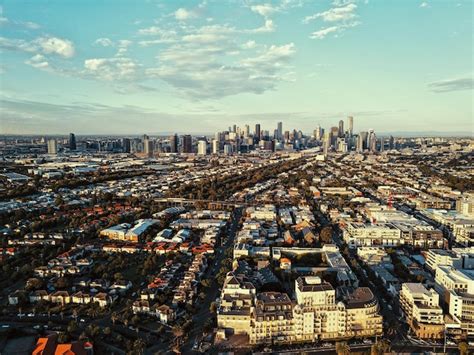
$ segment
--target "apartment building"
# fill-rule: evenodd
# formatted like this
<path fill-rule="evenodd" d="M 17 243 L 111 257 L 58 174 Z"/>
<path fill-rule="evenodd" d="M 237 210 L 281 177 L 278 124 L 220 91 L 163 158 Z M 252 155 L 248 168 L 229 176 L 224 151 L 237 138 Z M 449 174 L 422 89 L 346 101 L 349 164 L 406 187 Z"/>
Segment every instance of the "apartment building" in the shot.
<path fill-rule="evenodd" d="M 462 268 L 462 259 L 459 255 L 454 252 L 449 250 L 439 249 L 429 249 L 426 255 L 426 265 L 430 270 L 435 271 L 438 266 L 442 265 L 449 266 L 453 266 L 457 268 Z"/>
<path fill-rule="evenodd" d="M 460 324 L 461 329 L 467 336 L 474 336 L 474 270 L 459 269 L 449 266 L 438 266 L 435 275 L 435 281 L 438 288 L 443 296 L 443 300 L 446 304 L 449 310 L 449 313 L 458 324 Z"/>
<path fill-rule="evenodd" d="M 322 282 L 320 278 L 312 276 L 298 278 L 295 282 L 295 301 L 291 300 L 286 293 L 272 292 L 257 293 L 243 291 L 249 287 L 230 273 L 222 292 L 222 301 L 218 311 L 218 327 L 226 329 L 233 334 L 248 334 L 250 344 L 258 344 L 275 342 L 282 343 L 309 341 L 315 341 L 319 339 L 334 339 L 348 337 L 361 337 L 382 335 L 382 320 L 376 298 L 368 288 L 358 288 L 338 301 L 336 299 L 336 291 L 328 282 Z"/>
<path fill-rule="evenodd" d="M 397 246 L 404 244 L 401 238 L 400 230 L 390 223 L 357 223 L 353 222 L 347 224 L 347 226 L 343 232 L 343 240 L 352 248 L 360 246 L 382 246 L 386 247 Z"/>
<path fill-rule="evenodd" d="M 227 276 L 222 289 L 220 303 L 217 313 L 218 325 L 219 328 L 230 328 L 236 334 L 248 334 L 251 326 L 251 316 L 254 311 L 255 305 L 256 290 L 253 284 L 243 275 L 235 274 L 231 271 Z"/>
<path fill-rule="evenodd" d="M 420 283 L 403 283 L 400 293 L 400 306 L 404 316 L 408 324 L 417 337 L 429 339 L 441 339 L 444 335 L 444 327 L 443 312 L 439 304 L 439 295 L 434 289 L 428 290 Z"/>

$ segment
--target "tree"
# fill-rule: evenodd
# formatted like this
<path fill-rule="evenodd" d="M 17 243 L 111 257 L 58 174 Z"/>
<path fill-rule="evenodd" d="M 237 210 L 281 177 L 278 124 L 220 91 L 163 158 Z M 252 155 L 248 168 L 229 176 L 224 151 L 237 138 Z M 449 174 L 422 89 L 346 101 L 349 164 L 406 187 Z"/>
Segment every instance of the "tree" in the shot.
<path fill-rule="evenodd" d="M 112 312 L 111 316 L 111 320 L 113 324 L 114 326 L 115 324 L 115 323 L 118 318 L 118 316 L 116 312 Z"/>
<path fill-rule="evenodd" d="M 469 345 L 465 342 L 460 342 L 458 345 L 458 350 L 459 348 L 460 355 L 468 355 L 469 353 Z"/>
<path fill-rule="evenodd" d="M 332 238 L 333 230 L 331 226 L 327 226 L 323 228 L 320 233 L 320 238 L 321 242 L 328 244 L 332 243 Z"/>
<path fill-rule="evenodd" d="M 55 199 L 55 205 L 59 207 L 60 206 L 64 204 L 64 202 L 63 198 L 59 193 Z"/>
<path fill-rule="evenodd" d="M 143 354 L 145 349 L 146 345 L 145 341 L 143 339 L 139 338 L 140 339 L 135 340 L 133 344 L 134 351 L 132 352 L 135 354 L 139 354 L 139 355 Z"/>
<path fill-rule="evenodd" d="M 78 330 L 78 327 L 76 322 L 72 321 L 70 321 L 67 327 L 67 330 L 69 334 L 73 333 Z"/>
<path fill-rule="evenodd" d="M 378 341 L 372 345 L 371 350 L 371 355 L 382 355 L 388 352 L 390 352 L 390 347 L 391 349 L 389 342 L 385 340 L 380 340 L 382 341 Z"/>
<path fill-rule="evenodd" d="M 341 341 L 343 342 L 337 342 L 335 347 L 336 349 L 336 353 L 339 355 L 349 355 L 350 353 L 350 348 L 347 342 Z"/>

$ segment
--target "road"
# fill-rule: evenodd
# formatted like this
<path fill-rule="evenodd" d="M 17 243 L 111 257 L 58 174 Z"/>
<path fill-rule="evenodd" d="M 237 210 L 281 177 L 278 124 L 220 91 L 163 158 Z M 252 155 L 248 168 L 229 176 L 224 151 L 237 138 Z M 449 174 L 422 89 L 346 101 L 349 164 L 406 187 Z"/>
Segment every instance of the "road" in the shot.
<path fill-rule="evenodd" d="M 211 319 L 216 316 L 210 312 L 210 305 L 219 295 L 219 286 L 215 278 L 216 273 L 219 271 L 222 262 L 225 257 L 224 252 L 227 248 L 233 245 L 236 232 L 237 232 L 238 224 L 242 215 L 242 208 L 236 208 L 235 210 L 233 219 L 225 243 L 216 251 L 216 255 L 214 265 L 209 267 L 204 277 L 205 278 L 209 278 L 212 282 L 206 293 L 206 298 L 200 302 L 200 306 L 198 312 L 193 317 L 193 326 L 182 348 L 182 352 L 187 354 L 190 353 L 198 353 L 192 350 L 193 345 L 196 340 L 201 338 L 203 333 L 203 327 L 208 319 Z"/>

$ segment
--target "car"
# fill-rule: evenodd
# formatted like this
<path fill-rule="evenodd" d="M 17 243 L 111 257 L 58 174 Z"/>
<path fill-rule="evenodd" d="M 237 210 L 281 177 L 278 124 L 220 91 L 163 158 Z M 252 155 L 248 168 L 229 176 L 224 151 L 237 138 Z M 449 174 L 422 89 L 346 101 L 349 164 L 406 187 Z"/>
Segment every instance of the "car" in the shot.
<path fill-rule="evenodd" d="M 85 321 L 86 320 L 82 318 L 81 317 L 80 322 L 84 323 Z"/>
<path fill-rule="evenodd" d="M 17 317 L 22 317 L 26 315 L 23 313 L 19 313 L 18 312 Z"/>
<path fill-rule="evenodd" d="M 4 325 L 1 325 L 1 328 L 7 329 L 5 328 L 10 328 L 10 325 L 6 324 L 2 324 Z"/>
<path fill-rule="evenodd" d="M 26 316 L 30 317 L 34 317 L 36 315 L 34 313 L 30 313 Z"/>

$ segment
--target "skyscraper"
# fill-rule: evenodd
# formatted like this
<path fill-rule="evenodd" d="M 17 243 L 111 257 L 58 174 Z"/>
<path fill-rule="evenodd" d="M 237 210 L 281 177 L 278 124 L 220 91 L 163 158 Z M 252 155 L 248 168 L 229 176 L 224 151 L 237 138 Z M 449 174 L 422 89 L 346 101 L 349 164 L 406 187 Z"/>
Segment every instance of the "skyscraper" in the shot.
<path fill-rule="evenodd" d="M 151 157 L 153 154 L 153 143 L 149 138 L 147 134 L 143 135 L 143 152 L 144 152 L 146 156 Z"/>
<path fill-rule="evenodd" d="M 357 141 L 357 152 L 363 152 L 367 145 L 367 142 L 368 132 L 359 132 L 358 138 Z"/>
<path fill-rule="evenodd" d="M 394 144 L 394 140 L 393 136 L 390 136 L 389 139 L 389 148 L 390 150 L 394 149 L 395 145 Z"/>
<path fill-rule="evenodd" d="M 198 143 L 198 155 L 206 155 L 207 153 L 207 141 L 203 140 L 199 140 Z"/>
<path fill-rule="evenodd" d="M 283 124 L 282 122 L 278 122 L 277 127 L 277 138 L 278 140 L 282 140 L 283 136 Z"/>
<path fill-rule="evenodd" d="M 353 116 L 348 116 L 348 129 L 351 137 L 353 134 Z"/>
<path fill-rule="evenodd" d="M 192 144 L 192 136 L 190 135 L 184 135 L 183 138 L 183 145 L 182 150 L 183 148 L 183 153 L 193 153 Z"/>
<path fill-rule="evenodd" d="M 218 140 L 214 139 L 213 141 L 212 139 L 212 154 L 219 154 L 219 152 L 220 142 Z"/>
<path fill-rule="evenodd" d="M 171 135 L 169 139 L 170 141 L 170 152 L 173 153 L 177 153 L 178 151 L 178 135 L 176 134 L 172 135 Z"/>
<path fill-rule="evenodd" d="M 314 136 L 317 141 L 321 141 L 323 137 L 323 130 L 319 124 L 318 125 L 314 132 Z"/>
<path fill-rule="evenodd" d="M 376 152 L 377 144 L 377 138 L 375 132 L 372 130 L 370 130 L 369 137 L 368 136 L 369 142 L 369 150 L 372 152 Z"/>
<path fill-rule="evenodd" d="M 77 148 L 76 142 L 76 138 L 74 133 L 70 133 L 69 136 L 69 148 L 71 151 L 75 151 Z"/>
<path fill-rule="evenodd" d="M 330 145 L 334 146 L 336 145 L 336 141 L 339 135 L 339 128 L 337 127 L 331 127 L 330 136 Z"/>
<path fill-rule="evenodd" d="M 260 124 L 256 124 L 255 127 L 255 136 L 257 139 L 258 142 L 260 140 L 261 132 L 261 128 Z"/>
<path fill-rule="evenodd" d="M 324 135 L 323 145 L 324 155 L 327 155 L 329 151 L 330 145 L 331 147 L 331 142 L 332 138 L 331 135 L 331 131 L 326 131 Z"/>
<path fill-rule="evenodd" d="M 56 139 L 48 139 L 47 144 L 47 150 L 48 154 L 57 154 L 57 143 Z"/>
<path fill-rule="evenodd" d="M 342 120 L 339 121 L 338 130 L 338 137 L 343 137 L 344 135 L 344 121 Z"/>
<path fill-rule="evenodd" d="M 126 153 L 130 153 L 131 151 L 131 146 L 130 139 L 128 138 L 123 138 L 122 141 L 122 151 Z"/>

